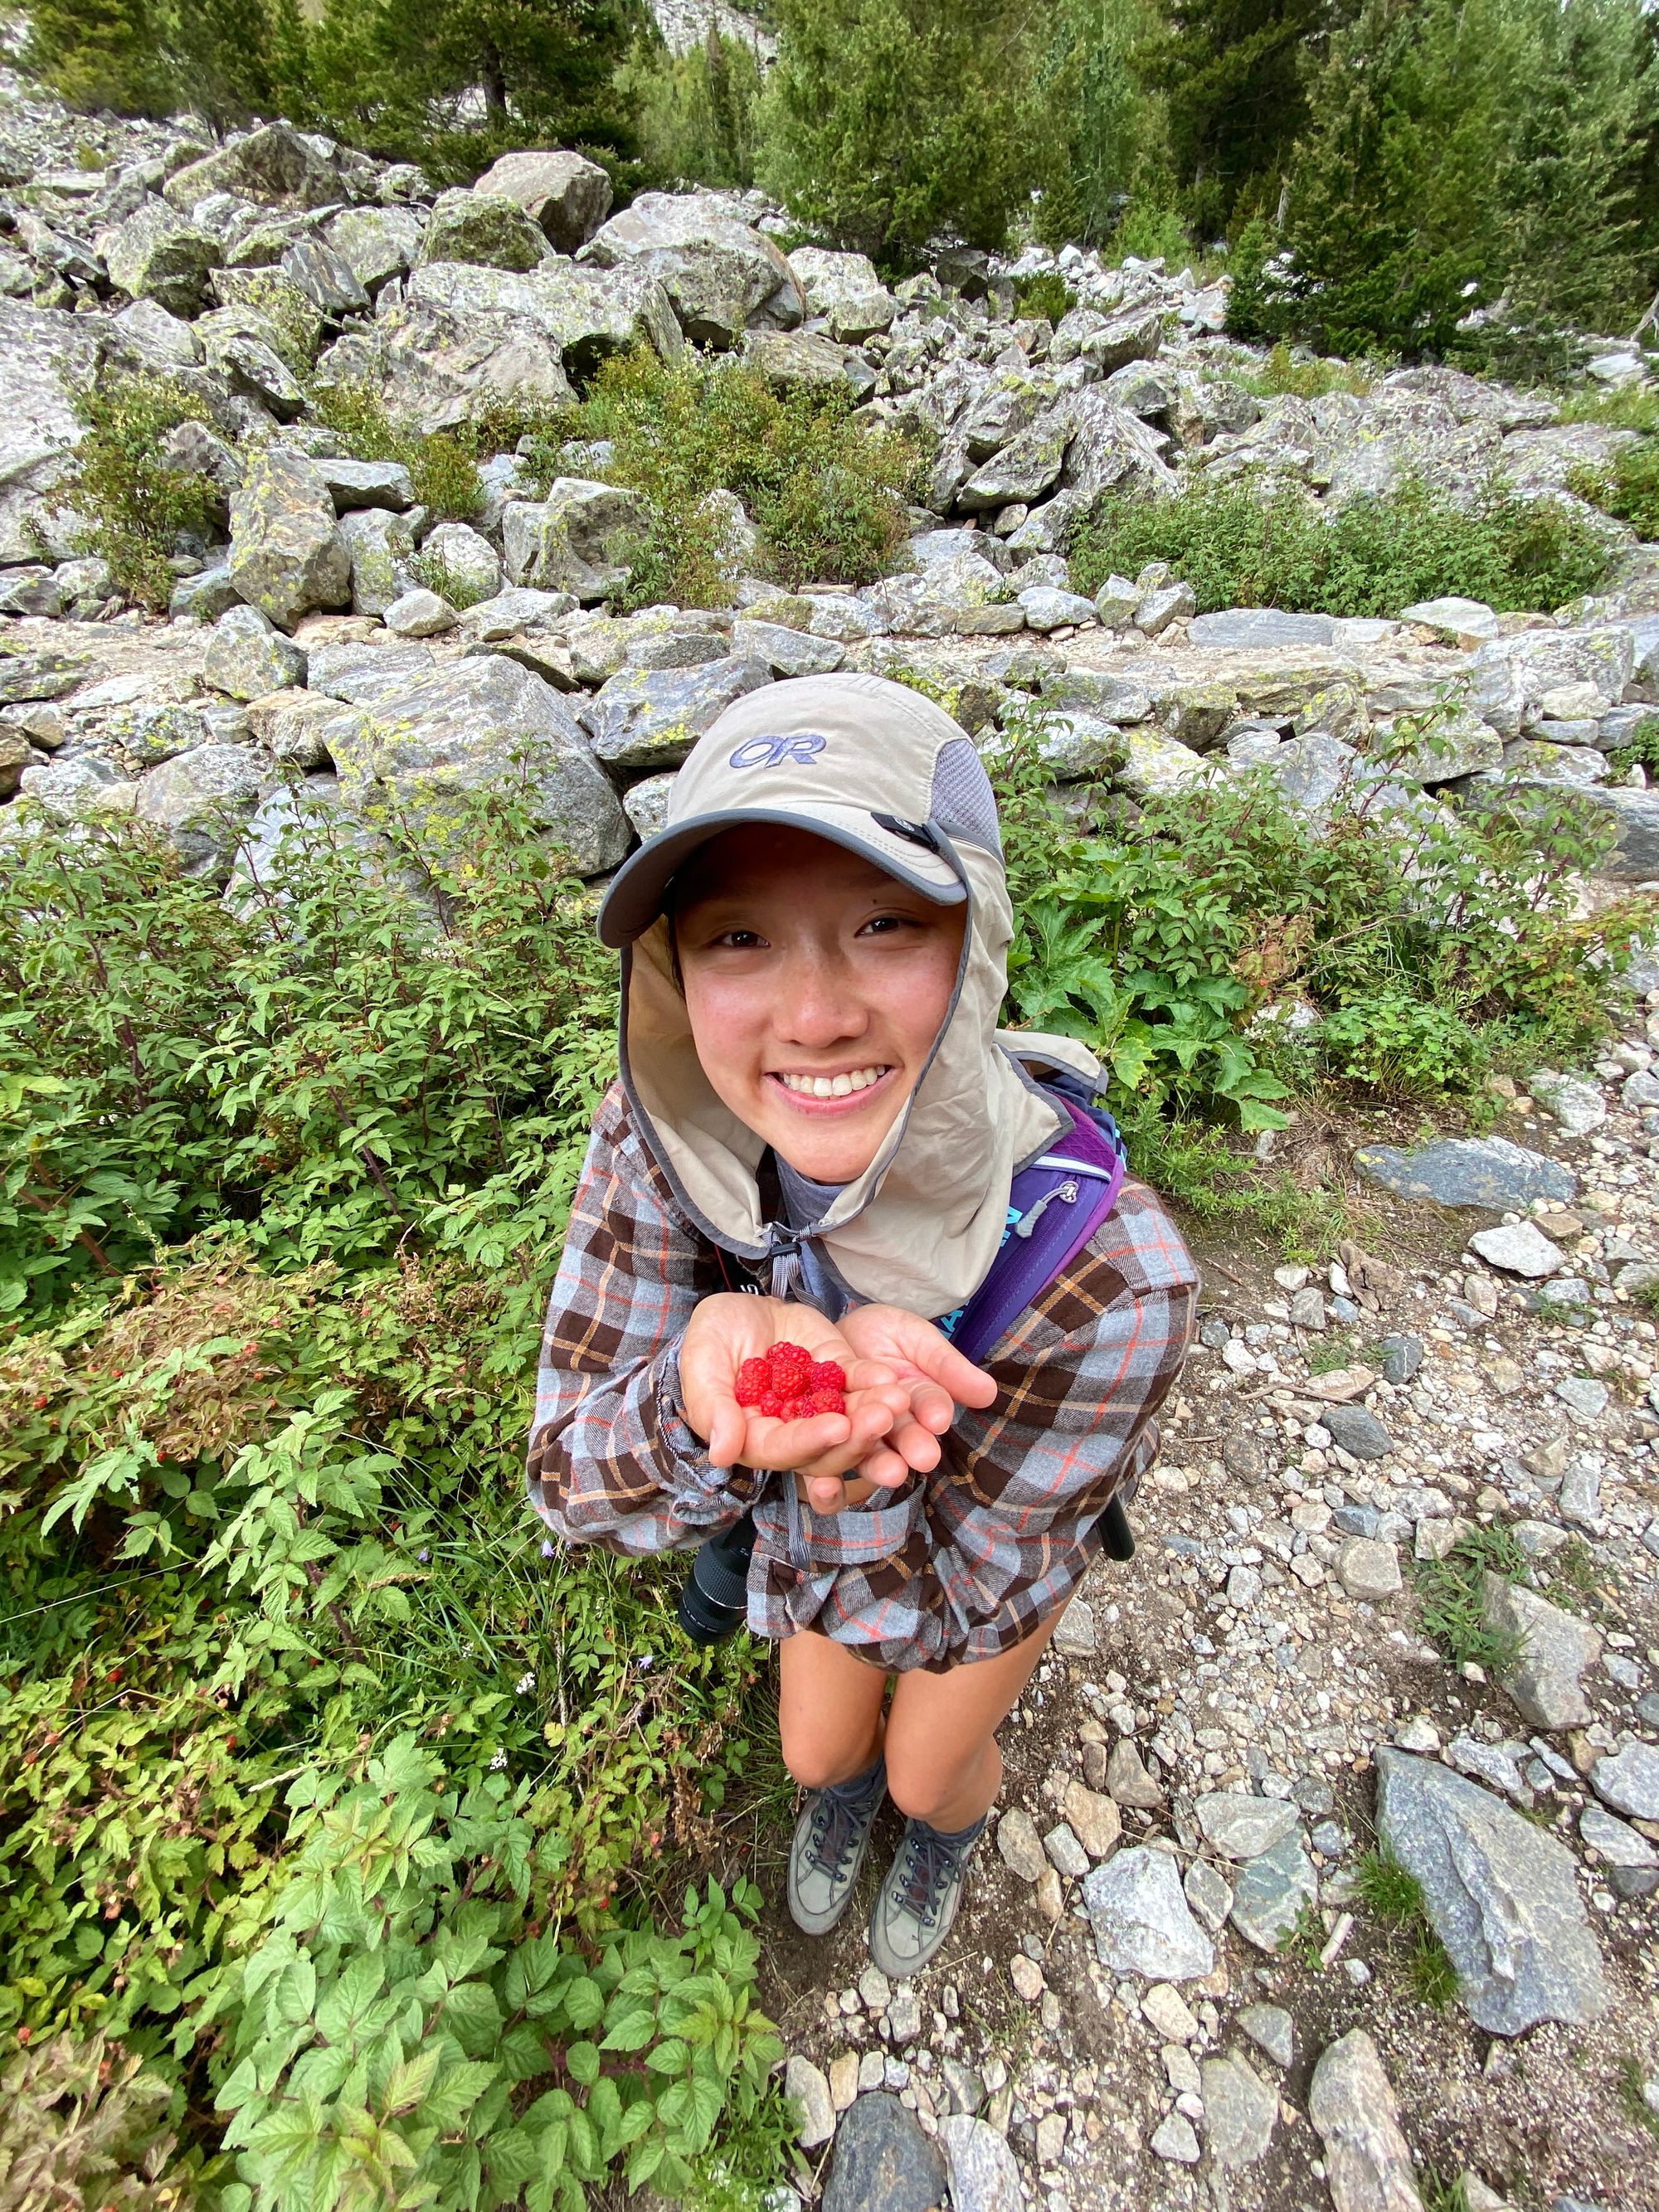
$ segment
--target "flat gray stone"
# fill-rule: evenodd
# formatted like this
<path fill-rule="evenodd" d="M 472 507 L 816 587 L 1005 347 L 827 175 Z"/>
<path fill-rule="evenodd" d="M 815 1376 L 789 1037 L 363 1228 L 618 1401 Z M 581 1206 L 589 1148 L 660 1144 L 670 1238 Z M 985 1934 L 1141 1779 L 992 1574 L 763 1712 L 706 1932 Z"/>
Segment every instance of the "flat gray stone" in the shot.
<path fill-rule="evenodd" d="M 1521 1638 L 1522 1656 L 1516 1667 L 1500 1677 L 1501 1685 L 1530 1726 L 1550 1732 L 1587 1725 L 1595 1716 L 1581 1686 L 1581 1674 L 1601 1653 L 1601 1636 L 1593 1626 L 1550 1602 L 1535 1591 L 1489 1571 L 1484 1578 L 1482 1618 L 1487 1629 Z"/>
<path fill-rule="evenodd" d="M 1006 2138 L 987 2122 L 959 2112 L 940 2120 L 938 2140 L 944 2150 L 948 2171 L 951 2212 L 1024 2212 L 1024 2201 L 1018 2164 Z"/>
<path fill-rule="evenodd" d="M 1183 1893 L 1200 1923 L 1212 1934 L 1218 1934 L 1225 1923 L 1232 1905 L 1233 1890 L 1214 1866 L 1203 1859 L 1193 1860 L 1183 1880 Z"/>
<path fill-rule="evenodd" d="M 1605 1096 L 1599 1085 L 1585 1079 L 1540 1067 L 1528 1079 L 1527 1087 L 1532 1096 L 1559 1121 L 1567 1134 L 1578 1136 L 1590 1133 L 1605 1121 L 1608 1109 Z"/>
<path fill-rule="evenodd" d="M 1401 621 L 1418 623 L 1437 631 L 1443 641 L 1453 643 L 1468 637 L 1485 641 L 1498 635 L 1498 619 L 1492 607 L 1483 602 L 1455 595 L 1448 595 L 1413 604 L 1401 610 Z"/>
<path fill-rule="evenodd" d="M 681 763 L 699 738 L 733 702 L 772 681 L 765 661 L 732 656 L 688 670 L 652 671 L 625 668 L 606 681 L 587 708 L 587 719 L 597 757 L 614 766 L 661 770 Z"/>
<path fill-rule="evenodd" d="M 1498 1212 L 1528 1206 L 1535 1198 L 1570 1200 L 1577 1190 L 1577 1176 L 1559 1162 L 1500 1138 L 1446 1139 L 1412 1150 L 1381 1146 L 1359 1148 L 1354 1158 L 1366 1173 L 1397 1195 L 1456 1206 L 1479 1207 Z"/>
<path fill-rule="evenodd" d="M 1200 2075 L 1206 2136 L 1211 2154 L 1222 2168 L 1235 2169 L 1252 2165 L 1266 2154 L 1278 2119 L 1278 2092 L 1261 2079 L 1242 2055 L 1235 2053 L 1203 2062 Z"/>
<path fill-rule="evenodd" d="M 797 2139 L 803 2148 L 811 2149 L 830 2140 L 836 2133 L 836 2116 L 826 2077 L 819 2068 L 801 2054 L 791 2054 L 787 2065 L 784 2087 L 786 2097 L 797 2102 L 800 2113 Z"/>
<path fill-rule="evenodd" d="M 1167 2162 L 1195 2165 L 1200 2160 L 1201 2152 L 1195 2131 L 1188 2118 L 1179 2112 L 1170 2112 L 1164 2119 L 1150 2138 L 1149 2147 L 1156 2156 Z"/>
<path fill-rule="evenodd" d="M 1061 1821 L 1043 1837 L 1043 1848 L 1049 1862 L 1064 1878 L 1079 1881 L 1090 1869 L 1090 1856 L 1068 1824 Z"/>
<path fill-rule="evenodd" d="M 764 661 L 775 677 L 786 678 L 835 672 L 846 659 L 844 645 L 775 623 L 740 619 L 732 624 L 730 651 L 737 656 Z"/>
<path fill-rule="evenodd" d="M 1214 1969 L 1214 1947 L 1193 1917 L 1182 1891 L 1179 1869 L 1171 1855 L 1144 1846 L 1131 1846 L 1095 1869 L 1084 1879 L 1082 1892 L 1101 1961 L 1120 1973 L 1137 1973 L 1153 1980 L 1177 1981 L 1203 1978 Z"/>
<path fill-rule="evenodd" d="M 1590 1780 L 1598 1796 L 1615 1811 L 1636 1819 L 1659 1820 L 1659 1749 L 1631 1737 L 1615 1754 L 1602 1756 L 1591 1771 Z"/>
<path fill-rule="evenodd" d="M 218 744 L 195 746 L 151 771 L 140 781 L 136 810 L 139 818 L 161 833 L 177 852 L 185 875 L 222 881 L 228 878 L 242 830 L 273 781 L 267 762 L 251 747 Z"/>
<path fill-rule="evenodd" d="M 206 682 L 231 697 L 247 700 L 307 682 L 307 654 L 254 607 L 240 604 L 221 617 L 204 650 L 202 672 Z"/>
<path fill-rule="evenodd" d="M 1480 1230 L 1469 1238 L 1471 1249 L 1490 1265 L 1530 1279 L 1541 1279 L 1559 1272 L 1565 1258 L 1559 1248 L 1532 1221 L 1521 1221 Z"/>
<path fill-rule="evenodd" d="M 1564 1846 L 1475 1784 L 1438 1764 L 1383 1747 L 1376 1750 L 1378 1833 L 1385 1850 L 1420 1883 L 1428 1915 L 1459 1976 L 1459 1996 L 1475 2023 L 1494 2033 L 1513 2037 L 1546 2019 L 1575 2024 L 1599 2016 L 1609 2002 L 1599 1950 L 1579 1896 L 1573 1856 Z"/>
<path fill-rule="evenodd" d="M 397 636 L 418 640 L 447 632 L 456 627 L 457 618 L 454 609 L 438 593 L 422 586 L 416 586 L 403 593 L 386 608 L 383 618 L 386 629 Z"/>
<path fill-rule="evenodd" d="M 1039 1832 L 1027 1810 L 1015 1806 L 1000 1816 L 995 1831 L 997 1848 L 1006 1864 L 1020 1879 L 1033 1885 L 1040 1879 L 1048 1863 Z"/>
<path fill-rule="evenodd" d="M 514 199 L 559 252 L 573 255 L 590 238 L 610 211 L 613 188 L 605 168 L 574 152 L 533 149 L 505 153 L 477 181 L 477 191 Z"/>
<path fill-rule="evenodd" d="M 1317 1902 L 1317 1881 L 1311 1863 L 1294 1833 L 1243 1865 L 1238 1870 L 1231 1913 L 1231 1923 L 1246 1939 L 1265 1952 L 1275 1953 L 1300 1917 L 1303 1907 Z"/>
<path fill-rule="evenodd" d="M 1207 1841 L 1227 1859 L 1243 1862 L 1256 1857 L 1293 1833 L 1297 1819 L 1295 1807 L 1284 1800 L 1213 1790 L 1199 1796 L 1194 1808 L 1200 1829 Z"/>
<path fill-rule="evenodd" d="M 1554 1395 L 1575 1413 L 1583 1419 L 1592 1421 L 1599 1419 L 1607 1409 L 1611 1395 L 1609 1387 L 1594 1377 L 1565 1376 L 1554 1385 Z"/>
<path fill-rule="evenodd" d="M 1593 1803 L 1584 1806 L 1579 1815 L 1579 1832 L 1583 1841 L 1612 1865 L 1637 1869 L 1659 1868 L 1659 1850 L 1638 1831 Z"/>
<path fill-rule="evenodd" d="M 1395 1448 L 1392 1437 L 1382 1423 L 1362 1405 L 1337 1405 L 1323 1408 L 1319 1418 L 1338 1445 L 1360 1461 L 1381 1460 Z"/>
<path fill-rule="evenodd" d="M 540 823 L 566 850 L 577 873 L 592 874 L 617 864 L 633 841 L 627 817 L 571 710 L 550 686 L 513 660 L 493 654 L 453 662 L 415 684 L 357 709 L 348 726 L 331 732 L 331 748 L 349 803 L 372 821 L 374 806 L 392 800 L 439 838 L 457 792 L 505 787 L 520 794 Z"/>
<path fill-rule="evenodd" d="M 1028 629 L 1043 634 L 1066 625 L 1091 627 L 1098 621 L 1093 600 L 1055 586 L 1035 586 L 1018 594 L 1018 601 L 1024 613 Z"/>
<path fill-rule="evenodd" d="M 1336 1560 L 1336 1574 L 1348 1596 L 1358 1602 L 1381 1602 L 1401 1591 L 1402 1582 L 1397 1552 L 1391 1543 L 1358 1534 L 1342 1545 Z"/>
<path fill-rule="evenodd" d="M 435 657 L 428 647 L 412 641 L 397 645 L 358 643 L 318 647 L 309 655 L 308 689 L 347 703 L 367 706 L 416 684 L 436 666 Z"/>
<path fill-rule="evenodd" d="M 1334 629 L 1332 617 L 1316 614 L 1286 612 L 1272 609 L 1232 609 L 1194 617 L 1189 628 L 1189 642 L 1198 647 L 1250 651 L 1284 647 L 1305 647 L 1331 644 Z"/>
<path fill-rule="evenodd" d="M 1409 2146 L 1399 2125 L 1397 2102 L 1374 2042 L 1364 2029 L 1357 2028 L 1328 2048 L 1316 2063 L 1310 2088 L 1309 2114 L 1323 2145 L 1328 2184 L 1336 2212 L 1423 2212 L 1422 2200 L 1416 2184 Z"/>
<path fill-rule="evenodd" d="M 1119 1804 L 1142 1809 L 1156 1809 L 1164 1804 L 1166 1796 L 1161 1785 L 1149 1772 L 1139 1748 L 1133 1740 L 1125 1736 L 1114 1744 L 1109 1759 L 1106 1780 L 1107 1794 Z"/>
<path fill-rule="evenodd" d="M 841 2119 L 832 2164 L 822 2201 L 822 2212 L 933 2212 L 945 2201 L 946 2173 L 943 2156 L 896 2095 L 871 2093 L 859 2096 Z"/>
<path fill-rule="evenodd" d="M 198 708 L 179 702 L 137 703 L 115 711 L 106 726 L 106 736 L 144 767 L 153 767 L 210 740 L 210 731 L 205 717 Z"/>
<path fill-rule="evenodd" d="M 1293 2062 L 1295 2045 L 1295 2027 L 1291 2014 L 1279 2007 L 1259 2003 L 1245 2007 L 1237 2016 L 1237 2027 L 1279 2067 L 1288 2069 Z"/>

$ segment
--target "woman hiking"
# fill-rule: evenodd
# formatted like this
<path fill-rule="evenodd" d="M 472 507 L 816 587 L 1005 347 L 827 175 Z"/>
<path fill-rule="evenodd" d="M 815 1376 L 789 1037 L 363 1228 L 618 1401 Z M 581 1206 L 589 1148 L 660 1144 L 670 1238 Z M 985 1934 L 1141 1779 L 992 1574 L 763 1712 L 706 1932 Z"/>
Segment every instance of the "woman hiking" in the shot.
<path fill-rule="evenodd" d="M 792 1841 L 787 1898 L 799 1927 L 823 1935 L 844 1915 L 884 1796 L 908 1818 L 869 1925 L 871 1954 L 891 1978 L 916 1974 L 944 1942 L 1003 1773 L 995 1734 L 1021 1693 L 1102 1538 L 1103 1516 L 1156 1455 L 1156 1413 L 1182 1365 L 1193 1318 L 1196 1271 L 1158 1199 L 1123 1170 L 1084 1111 L 1100 1071 L 1070 1040 L 997 1034 L 1012 924 L 993 790 L 973 744 L 941 708 L 890 681 L 846 674 L 779 683 L 737 702 L 696 744 L 675 783 L 667 823 L 615 877 L 600 912 L 600 936 L 623 953 L 621 1075 L 599 1107 L 546 1323 L 529 1462 L 530 1499 L 558 1538 L 635 1555 L 694 1547 L 751 1516 L 747 1625 L 779 1644 L 783 1757 L 806 1796 Z M 996 1314 L 978 1365 L 954 1346 L 1010 1264 L 1039 1250 L 1037 1216 L 1073 1206 L 1109 1166 L 1110 1210 L 1018 1311 Z M 765 1412 L 739 1373 L 785 1343 L 845 1374 L 845 1411 Z M 1050 1170 L 1042 1195 L 1018 1217 L 1038 1167 Z"/>

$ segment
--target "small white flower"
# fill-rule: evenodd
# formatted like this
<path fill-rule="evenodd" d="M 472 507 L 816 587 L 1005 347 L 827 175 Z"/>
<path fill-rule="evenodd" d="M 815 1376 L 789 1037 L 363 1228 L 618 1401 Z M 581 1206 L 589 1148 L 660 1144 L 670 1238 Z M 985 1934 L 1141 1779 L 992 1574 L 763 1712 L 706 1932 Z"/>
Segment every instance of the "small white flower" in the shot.
<path fill-rule="evenodd" d="M 507 1754 L 505 1749 L 500 1749 L 494 1753 L 489 1763 L 491 1771 L 496 1771 L 505 1768 L 507 1764 Z"/>
<path fill-rule="evenodd" d="M 528 1671 L 522 1674 L 515 1685 L 515 1693 L 522 1696 L 527 1694 L 536 1687 L 537 1677 L 533 1671 Z"/>

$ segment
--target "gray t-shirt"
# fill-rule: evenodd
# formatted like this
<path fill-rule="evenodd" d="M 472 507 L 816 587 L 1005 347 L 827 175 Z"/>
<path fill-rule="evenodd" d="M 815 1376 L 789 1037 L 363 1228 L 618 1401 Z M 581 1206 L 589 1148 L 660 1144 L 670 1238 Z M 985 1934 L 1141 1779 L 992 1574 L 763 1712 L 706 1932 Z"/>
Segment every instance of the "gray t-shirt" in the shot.
<path fill-rule="evenodd" d="M 823 1218 L 845 1185 L 817 1182 L 805 1176 L 775 1152 L 784 1215 L 791 1229 L 811 1229 Z M 805 1300 L 833 1322 L 839 1319 L 848 1304 L 846 1293 L 829 1273 L 815 1245 L 803 1242 L 799 1256 L 801 1286 Z"/>

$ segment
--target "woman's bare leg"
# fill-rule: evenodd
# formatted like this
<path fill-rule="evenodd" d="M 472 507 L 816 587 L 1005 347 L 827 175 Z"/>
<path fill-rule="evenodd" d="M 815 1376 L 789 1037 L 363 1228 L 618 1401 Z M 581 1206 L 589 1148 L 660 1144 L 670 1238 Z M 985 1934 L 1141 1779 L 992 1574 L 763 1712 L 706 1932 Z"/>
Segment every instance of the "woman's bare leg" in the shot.
<path fill-rule="evenodd" d="M 885 1729 L 883 1710 L 888 1677 L 882 1671 L 817 1631 L 804 1630 L 787 1637 L 781 1644 L 780 1729 L 784 1759 L 794 1779 L 806 1790 L 820 1790 L 865 1772 L 882 1751 Z"/>
<path fill-rule="evenodd" d="M 937 1674 L 913 1669 L 898 1675 L 885 1731 L 889 1794 L 899 1809 L 948 1835 L 966 1829 L 989 1810 L 1000 1788 L 1004 1768 L 994 1734 L 1022 1693 L 1065 1610 L 1061 1606 L 1013 1650 Z"/>

